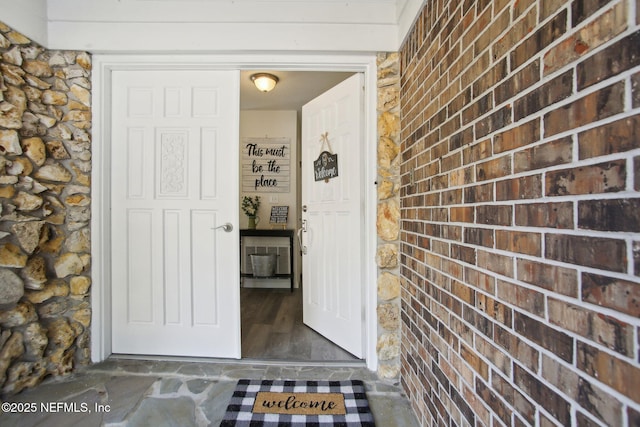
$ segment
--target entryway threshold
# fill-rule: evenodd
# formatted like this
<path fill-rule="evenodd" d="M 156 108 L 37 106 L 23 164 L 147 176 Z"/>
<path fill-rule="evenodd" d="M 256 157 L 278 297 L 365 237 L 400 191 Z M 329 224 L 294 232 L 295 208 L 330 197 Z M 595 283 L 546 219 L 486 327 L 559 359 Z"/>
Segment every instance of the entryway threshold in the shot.
<path fill-rule="evenodd" d="M 287 360 L 263 359 L 243 359 L 239 360 L 248 364 L 259 365 L 261 364 L 271 366 L 308 366 L 317 367 L 322 366 L 341 367 L 362 368 L 366 367 L 366 361 L 363 360 L 347 361 L 338 360 L 334 361 L 309 361 Z"/>
<path fill-rule="evenodd" d="M 162 362 L 204 363 L 234 365 L 271 366 L 306 367 L 318 367 L 329 366 L 337 368 L 341 367 L 350 368 L 366 368 L 366 360 L 354 360 L 316 361 L 288 359 L 269 359 L 249 358 L 235 359 L 217 358 L 174 356 L 142 355 L 118 354 L 113 354 L 106 360 L 126 360 Z"/>
<path fill-rule="evenodd" d="M 114 355 L 104 361 L 81 369 L 96 372 L 108 372 L 113 375 L 152 375 L 162 377 L 195 377 L 210 381 L 226 381 L 242 379 L 262 379 L 341 380 L 358 379 L 367 382 L 382 382 L 399 386 L 397 381 L 388 382 L 379 378 L 376 372 L 369 370 L 363 361 L 353 362 L 318 363 L 308 362 L 290 362 L 279 360 L 216 359 L 211 358 L 164 357 L 154 356 Z"/>

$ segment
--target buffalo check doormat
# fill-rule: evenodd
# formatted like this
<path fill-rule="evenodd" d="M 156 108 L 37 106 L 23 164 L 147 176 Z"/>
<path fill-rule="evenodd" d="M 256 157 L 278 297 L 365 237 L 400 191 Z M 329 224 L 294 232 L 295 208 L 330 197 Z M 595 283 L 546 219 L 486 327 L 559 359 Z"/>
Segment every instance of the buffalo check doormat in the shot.
<path fill-rule="evenodd" d="M 363 382 L 358 380 L 340 381 L 261 380 L 240 379 L 237 384 L 220 426 L 252 427 L 256 426 L 277 427 L 327 426 L 362 427 L 375 427 L 374 420 L 366 396 Z"/>

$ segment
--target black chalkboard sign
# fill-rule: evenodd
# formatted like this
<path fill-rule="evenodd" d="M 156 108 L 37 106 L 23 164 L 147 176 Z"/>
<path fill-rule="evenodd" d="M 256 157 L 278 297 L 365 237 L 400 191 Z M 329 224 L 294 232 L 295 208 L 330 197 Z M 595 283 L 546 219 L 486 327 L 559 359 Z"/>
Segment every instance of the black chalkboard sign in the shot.
<path fill-rule="evenodd" d="M 338 176 L 338 161 L 337 154 L 332 154 L 327 151 L 322 151 L 319 156 L 314 162 L 314 175 L 315 181 L 323 181 L 328 182 L 329 179 L 334 178 Z"/>
<path fill-rule="evenodd" d="M 286 224 L 288 219 L 288 212 L 289 206 L 272 206 L 271 211 L 270 219 L 270 223 L 281 224 Z"/>

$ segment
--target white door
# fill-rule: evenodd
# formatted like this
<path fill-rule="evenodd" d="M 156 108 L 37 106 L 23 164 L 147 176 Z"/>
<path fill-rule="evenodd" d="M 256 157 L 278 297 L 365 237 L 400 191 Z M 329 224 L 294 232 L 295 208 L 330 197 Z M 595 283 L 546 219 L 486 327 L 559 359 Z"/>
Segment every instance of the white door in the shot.
<path fill-rule="evenodd" d="M 112 204 L 112 348 L 115 353 L 240 358 L 240 352 L 238 197 L 238 169 L 239 71 L 147 70 L 138 71 L 113 71 L 111 184 Z M 223 227 L 228 222 L 233 228 Z"/>
<path fill-rule="evenodd" d="M 356 74 L 307 104 L 302 108 L 302 180 L 303 230 L 301 234 L 303 250 L 303 313 L 304 323 L 357 357 L 363 358 L 363 329 L 362 236 L 364 223 L 361 174 L 363 160 L 361 123 L 363 104 L 363 78 L 361 74 Z M 337 155 L 338 177 L 316 181 L 314 162 L 324 150 Z M 318 177 L 330 176 L 331 164 Z"/>

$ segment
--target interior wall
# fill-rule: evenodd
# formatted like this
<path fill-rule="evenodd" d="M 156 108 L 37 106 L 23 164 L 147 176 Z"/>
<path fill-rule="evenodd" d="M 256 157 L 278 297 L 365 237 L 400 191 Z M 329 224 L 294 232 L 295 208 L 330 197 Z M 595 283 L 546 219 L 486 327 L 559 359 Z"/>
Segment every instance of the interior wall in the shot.
<path fill-rule="evenodd" d="M 401 171 L 402 383 L 423 425 L 639 425 L 640 419 L 640 356 L 638 340 L 640 324 L 640 108 L 640 9 L 637 0 L 588 1 L 445 1 L 427 2 L 401 50 L 402 162 Z"/>
<path fill-rule="evenodd" d="M 258 213 L 260 219 L 256 229 L 282 228 L 281 225 L 270 224 L 269 220 L 272 206 L 289 206 L 289 210 L 286 229 L 298 230 L 298 174 L 299 170 L 298 147 L 299 145 L 297 111 L 270 111 L 242 110 L 240 114 L 240 140 L 239 145 L 241 162 L 243 151 L 247 149 L 243 142 L 245 138 L 278 138 L 282 137 L 290 139 L 291 157 L 290 166 L 291 170 L 289 188 L 289 192 L 242 192 L 242 172 L 240 179 L 240 202 L 244 196 L 260 196 L 261 204 Z M 295 286 L 299 285 L 300 260 L 298 255 L 297 244 L 294 238 L 294 254 L 295 262 L 294 266 Z M 247 228 L 248 222 L 247 216 L 241 211 L 239 224 L 241 228 Z"/>

